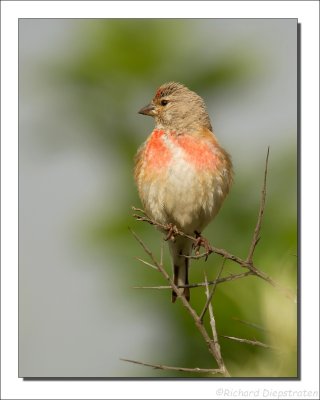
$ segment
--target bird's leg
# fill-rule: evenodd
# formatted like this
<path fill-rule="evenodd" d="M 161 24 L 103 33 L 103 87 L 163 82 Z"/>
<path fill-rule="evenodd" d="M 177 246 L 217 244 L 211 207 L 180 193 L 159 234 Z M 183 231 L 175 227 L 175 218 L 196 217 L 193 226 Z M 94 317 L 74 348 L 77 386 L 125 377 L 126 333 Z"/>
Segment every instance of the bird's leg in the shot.
<path fill-rule="evenodd" d="M 174 241 L 177 234 L 178 234 L 178 230 L 176 226 L 171 223 L 170 222 L 167 226 L 168 233 L 164 240 L 166 241 L 170 240 Z"/>
<path fill-rule="evenodd" d="M 195 242 L 193 243 L 193 247 L 195 250 L 195 254 L 198 255 L 199 255 L 201 246 L 202 247 L 204 247 L 206 256 L 205 259 L 206 262 L 208 257 L 212 252 L 213 251 L 208 240 L 202 236 L 200 232 L 196 231 L 194 231 L 195 235 Z"/>

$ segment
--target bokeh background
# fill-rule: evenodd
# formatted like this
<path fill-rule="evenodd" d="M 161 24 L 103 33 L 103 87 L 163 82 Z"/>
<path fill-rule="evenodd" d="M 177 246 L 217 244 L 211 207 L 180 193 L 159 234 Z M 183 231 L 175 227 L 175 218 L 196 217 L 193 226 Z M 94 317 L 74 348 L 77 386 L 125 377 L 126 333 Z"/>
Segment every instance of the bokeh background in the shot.
<path fill-rule="evenodd" d="M 161 234 L 151 227 L 133 220 L 130 206 L 140 204 L 132 178 L 133 158 L 137 148 L 152 130 L 154 121 L 136 112 L 151 100 L 159 84 L 174 80 L 184 83 L 205 99 L 217 138 L 232 156 L 235 170 L 235 184 L 219 215 L 204 233 L 211 243 L 246 258 L 257 217 L 267 149 L 270 145 L 267 199 L 261 239 L 255 254 L 257 266 L 294 292 L 297 286 L 297 21 L 292 19 L 123 20 L 19 19 L 19 376 L 24 377 L 168 377 L 200 376 L 152 369 L 122 362 L 121 357 L 159 364 L 188 367 L 214 368 L 215 364 L 194 325 L 179 302 L 171 304 L 169 290 L 133 289 L 137 286 L 165 284 L 160 274 L 139 263 L 135 257 L 147 258 L 127 227 L 133 228 L 159 257 L 162 241 Z M 265 282 L 254 277 L 247 278 L 218 285 L 213 302 L 222 353 L 229 371 L 236 377 L 297 377 L 297 306 Z M 214 280 L 221 262 L 218 256 L 214 255 L 207 261 L 192 262 L 190 282 L 203 281 L 203 272 Z M 221 336 L 226 335 L 261 341 L 277 348 L 272 350 L 228 340 Z M 200 311 L 205 300 L 203 288 L 192 289 L 192 305 Z M 227 262 L 223 274 L 242 272 L 240 267 Z M 170 272 L 170 261 L 165 247 L 165 265 Z"/>

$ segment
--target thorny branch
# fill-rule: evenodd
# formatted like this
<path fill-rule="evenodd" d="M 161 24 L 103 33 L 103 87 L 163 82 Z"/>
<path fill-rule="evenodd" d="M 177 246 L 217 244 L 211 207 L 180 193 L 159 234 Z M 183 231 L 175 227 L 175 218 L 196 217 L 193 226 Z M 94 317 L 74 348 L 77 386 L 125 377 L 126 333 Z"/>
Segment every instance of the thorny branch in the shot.
<path fill-rule="evenodd" d="M 266 191 L 266 186 L 267 176 L 268 166 L 269 150 L 269 146 L 268 148 L 265 165 L 264 179 L 263 186 L 261 193 L 261 197 L 260 206 L 257 223 L 254 232 L 252 241 L 250 247 L 247 259 L 247 262 L 252 265 L 253 263 L 253 256 L 256 246 L 258 243 L 260 239 L 260 233 L 262 221 L 262 219 L 264 212 L 265 207 Z"/>
<path fill-rule="evenodd" d="M 156 266 L 159 271 L 169 283 L 171 287 L 180 299 L 183 305 L 187 310 L 194 320 L 196 326 L 203 338 L 208 347 L 209 351 L 216 361 L 220 370 L 218 372 L 225 376 L 230 376 L 221 356 L 220 351 L 217 347 L 215 342 L 210 337 L 202 321 L 196 312 L 191 306 L 184 296 L 180 293 L 178 288 L 168 274 L 163 265 L 158 262 L 155 258 L 153 254 L 137 234 L 131 230 L 132 233 L 136 239 L 140 244 L 146 253 L 151 259 L 154 266 Z"/>
<path fill-rule="evenodd" d="M 253 274 L 249 271 L 239 274 L 229 274 L 229 276 L 224 277 L 210 281 L 207 282 L 208 286 L 213 285 L 238 279 L 243 278 Z M 171 286 L 136 286 L 132 288 L 141 289 L 160 289 L 158 290 L 167 289 L 171 289 Z M 205 287 L 206 285 L 205 281 L 200 283 L 197 283 L 185 285 L 180 285 L 178 286 L 179 288 L 184 287 L 192 288 Z M 145 262 L 145 261 L 138 258 L 137 259 L 145 264 L 149 265 L 149 263 Z M 150 265 L 153 269 L 155 267 L 151 265 Z"/>
<path fill-rule="evenodd" d="M 261 194 L 260 206 L 257 221 L 250 246 L 247 258 L 245 260 L 222 249 L 216 248 L 210 245 L 206 244 L 205 253 L 187 257 L 194 259 L 207 258 L 210 254 L 215 253 L 224 258 L 219 272 L 215 280 L 207 281 L 206 275 L 204 282 L 182 286 L 176 286 L 164 268 L 162 261 L 162 249 L 161 252 L 161 259 L 159 263 L 153 254 L 143 241 L 135 232 L 131 231 L 134 236 L 151 260 L 151 263 L 138 258 L 139 261 L 150 267 L 159 271 L 168 282 L 169 286 L 144 286 L 139 288 L 152 289 L 172 289 L 176 294 L 193 319 L 197 328 L 201 334 L 208 347 L 209 351 L 216 361 L 218 368 L 212 369 L 175 367 L 163 365 L 153 364 L 127 359 L 121 360 L 141 365 L 152 367 L 157 369 L 215 374 L 221 374 L 226 377 L 230 376 L 222 357 L 219 344 L 212 304 L 212 300 L 217 284 L 243 278 L 250 275 L 256 276 L 262 279 L 281 291 L 290 299 L 295 301 L 295 296 L 291 291 L 283 287 L 255 265 L 253 261 L 253 255 L 260 238 L 260 233 L 265 206 L 267 176 L 269 152 L 268 148 L 265 165 L 264 178 Z M 205 287 L 205 291 L 207 300 L 200 315 L 194 310 L 184 296 L 180 294 L 178 288 L 187 287 L 192 288 L 201 287 Z M 157 222 L 148 216 L 144 210 L 132 206 L 133 211 L 140 213 L 132 216 L 139 221 L 146 222 L 159 228 L 163 231 L 172 234 L 173 229 L 172 224 L 165 225 Z M 231 260 L 247 270 L 246 272 L 237 274 L 231 274 L 221 278 L 222 271 L 226 260 Z M 228 339 L 261 347 L 272 348 L 272 347 L 256 340 L 252 340 L 220 335 Z M 209 311 L 209 316 L 212 333 L 212 340 L 203 323 L 204 316 L 207 310 Z M 174 227 L 174 236 L 181 236 L 189 239 L 195 243 L 198 243 L 197 238 L 186 234 Z M 213 285 L 211 291 L 209 291 L 209 285 Z"/>
<path fill-rule="evenodd" d="M 218 374 L 222 373 L 220 369 L 212 369 L 196 368 L 192 368 L 176 367 L 149 363 L 133 360 L 121 358 L 122 361 L 124 361 L 132 363 L 151 367 L 155 369 L 169 370 L 186 372 L 207 373 L 214 374 Z"/>
<path fill-rule="evenodd" d="M 220 335 L 223 337 L 232 340 L 237 341 L 241 343 L 249 344 L 254 346 L 258 346 L 270 349 L 275 349 L 275 347 L 271 346 L 259 341 L 255 340 L 251 340 L 235 337 L 224 335 Z"/>
<path fill-rule="evenodd" d="M 211 301 L 213 297 L 216 288 L 217 280 L 218 279 L 219 279 L 225 264 L 225 260 L 224 258 L 221 267 L 219 271 L 216 279 L 216 283 L 213 286 L 211 292 L 209 292 L 209 288 L 207 280 L 207 278 L 205 275 L 206 292 L 207 300 L 205 305 L 200 315 L 200 318 L 202 322 L 204 317 L 204 316 L 209 306 L 209 310 L 211 307 L 211 314 L 212 312 L 212 306 Z"/>
<path fill-rule="evenodd" d="M 214 285 L 212 289 L 210 294 L 209 292 L 209 287 L 207 284 L 206 288 L 206 293 L 207 301 L 203 310 L 200 316 L 203 320 L 204 312 L 209 308 L 210 323 L 212 332 L 213 341 L 217 351 L 217 356 L 218 356 L 221 361 L 222 357 L 220 347 L 218 340 L 218 334 L 216 328 L 216 324 L 214 316 L 213 309 L 211 301 L 215 290 L 215 286 Z M 220 271 L 219 274 L 221 273 L 224 265 L 224 262 Z M 205 273 L 205 282 L 207 283 L 207 277 Z"/>

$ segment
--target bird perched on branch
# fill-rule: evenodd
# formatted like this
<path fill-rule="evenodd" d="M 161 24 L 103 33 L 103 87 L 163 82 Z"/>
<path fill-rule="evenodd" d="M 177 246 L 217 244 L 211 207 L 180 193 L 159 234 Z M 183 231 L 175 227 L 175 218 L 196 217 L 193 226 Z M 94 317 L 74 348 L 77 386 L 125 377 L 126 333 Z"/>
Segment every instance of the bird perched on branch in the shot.
<path fill-rule="evenodd" d="M 217 214 L 231 186 L 233 175 L 231 159 L 227 152 L 220 146 L 214 134 L 204 101 L 200 96 L 180 83 L 170 82 L 160 86 L 151 102 L 139 111 L 140 114 L 155 117 L 155 127 L 153 131 L 138 151 L 135 160 L 135 179 L 140 197 L 147 214 L 158 223 L 175 227 L 187 234 L 201 238 L 201 232 Z M 189 259 L 182 256 L 190 256 L 192 249 L 192 243 L 188 238 L 172 236 L 168 243 L 173 262 L 173 280 L 176 287 L 188 285 L 188 275 Z M 189 302 L 190 296 L 189 288 L 180 288 L 179 291 Z M 172 303 L 176 300 L 177 295 L 173 290 L 172 297 Z"/>

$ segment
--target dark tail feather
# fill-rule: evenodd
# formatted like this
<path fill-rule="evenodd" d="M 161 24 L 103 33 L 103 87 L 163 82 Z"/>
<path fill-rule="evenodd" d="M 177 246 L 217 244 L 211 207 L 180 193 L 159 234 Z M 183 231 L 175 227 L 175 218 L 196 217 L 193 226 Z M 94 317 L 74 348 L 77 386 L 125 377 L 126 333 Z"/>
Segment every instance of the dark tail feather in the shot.
<path fill-rule="evenodd" d="M 186 257 L 183 261 L 184 261 L 183 265 L 174 265 L 173 270 L 173 280 L 175 285 L 178 286 L 187 285 L 189 284 L 188 277 L 188 273 L 189 261 Z M 181 291 L 183 295 L 186 299 L 188 302 L 190 299 L 190 289 L 188 288 L 181 288 Z M 177 295 L 173 290 L 171 300 L 173 304 L 176 301 Z"/>

